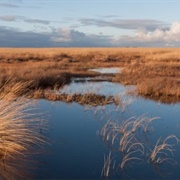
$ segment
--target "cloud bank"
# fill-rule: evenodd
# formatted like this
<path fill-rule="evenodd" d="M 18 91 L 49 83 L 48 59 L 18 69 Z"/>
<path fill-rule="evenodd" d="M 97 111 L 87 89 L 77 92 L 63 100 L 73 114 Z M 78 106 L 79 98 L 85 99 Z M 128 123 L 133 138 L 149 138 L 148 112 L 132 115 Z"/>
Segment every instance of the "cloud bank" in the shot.
<path fill-rule="evenodd" d="M 5 15 L 7 16 L 0 16 L 0 20 L 2 21 L 11 22 L 16 21 L 20 21 L 18 20 L 23 21 L 28 23 L 37 24 L 37 23 L 40 24 L 47 25 L 51 23 L 51 21 L 39 19 L 33 19 L 27 18 L 23 16 L 9 15 Z"/>
<path fill-rule="evenodd" d="M 117 19 L 109 21 L 96 19 L 85 18 L 83 19 L 79 19 L 79 21 L 82 25 L 87 26 L 92 26 L 92 25 L 100 27 L 111 27 L 121 29 L 126 29 L 135 30 L 139 28 L 144 28 L 151 31 L 159 27 L 163 27 L 167 25 L 162 21 L 160 21 L 149 19 Z"/>
<path fill-rule="evenodd" d="M 167 29 L 156 28 L 154 31 L 149 31 L 145 29 L 138 29 L 135 34 L 134 36 L 123 36 L 118 39 L 117 38 L 115 43 L 117 44 L 117 45 L 121 43 L 126 45 L 135 46 L 139 45 L 140 46 L 180 46 L 180 22 L 175 22 L 171 24 L 171 26 Z"/>
<path fill-rule="evenodd" d="M 4 26 L 0 26 L 0 46 L 3 47 L 125 47 L 141 47 L 156 46 L 160 47 L 167 46 L 180 46 L 180 22 L 174 22 L 168 28 L 158 27 L 153 30 L 145 27 L 139 28 L 135 31 L 134 35 L 128 36 L 120 36 L 118 39 L 112 36 L 108 36 L 101 34 L 87 34 L 83 32 L 78 31 L 74 29 L 65 28 L 61 28 L 55 29 L 50 32 L 46 33 L 42 32 L 35 32 L 31 31 L 23 32 L 17 29 L 9 28 Z M 11 20 L 11 16 L 5 20 Z M 41 22 L 45 24 L 47 22 Z"/>
<path fill-rule="evenodd" d="M 0 47 L 97 47 L 101 46 L 103 47 L 112 46 L 111 42 L 111 38 L 108 37 L 110 36 L 96 35 L 88 35 L 84 33 L 71 29 L 62 29 L 60 28 L 54 31 L 47 33 L 38 33 L 30 31 L 28 32 L 22 32 L 18 30 L 17 29 L 0 26 L 0 39 L 1 39 L 0 43 Z"/>

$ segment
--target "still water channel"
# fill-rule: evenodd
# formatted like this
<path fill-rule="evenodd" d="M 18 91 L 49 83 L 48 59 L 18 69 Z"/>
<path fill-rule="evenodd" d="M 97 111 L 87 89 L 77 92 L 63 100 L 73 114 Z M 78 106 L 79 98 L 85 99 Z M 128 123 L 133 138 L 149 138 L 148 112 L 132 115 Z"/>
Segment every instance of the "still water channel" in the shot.
<path fill-rule="evenodd" d="M 104 164 L 104 157 L 108 155 L 111 152 L 112 163 L 110 164 L 109 179 L 113 178 L 124 179 L 128 178 L 137 179 L 145 179 L 164 178 L 171 179 L 173 178 L 180 179 L 180 142 L 178 145 L 174 138 L 168 140 L 168 143 L 172 145 L 173 149 L 173 155 L 167 151 L 163 151 L 163 156 L 158 156 L 165 160 L 158 164 L 158 159 L 156 163 L 152 163 L 147 157 L 149 152 L 150 154 L 161 136 L 159 144 L 167 137 L 172 134 L 180 138 L 180 104 L 163 104 L 155 101 L 144 99 L 140 97 L 133 97 L 126 94 L 126 91 L 135 87 L 125 87 L 119 84 L 108 82 L 79 82 L 73 81 L 70 85 L 65 87 L 59 92 L 74 93 L 82 93 L 93 92 L 98 94 L 111 95 L 115 96 L 120 99 L 119 105 L 111 104 L 104 106 L 91 107 L 80 105 L 76 103 L 69 104 L 62 102 L 55 102 L 44 100 L 38 100 L 37 103 L 39 111 L 47 116 L 48 122 L 48 130 L 45 135 L 50 139 L 51 143 L 44 145 L 45 153 L 42 153 L 36 157 L 37 166 L 33 173 L 34 179 L 99 179 L 104 178 L 102 172 Z M 152 121 L 149 126 L 149 130 L 145 133 L 138 131 L 139 141 L 143 142 L 144 153 L 143 157 L 139 157 L 140 161 L 136 159 L 129 159 L 125 164 L 123 168 L 120 167 L 124 156 L 126 155 L 118 149 L 119 140 L 117 135 L 117 142 L 113 145 L 106 138 L 102 136 L 102 130 L 107 122 L 111 121 L 118 124 L 132 117 L 143 117 L 141 116 L 150 118 L 154 117 L 158 117 L 157 120 Z M 141 146 L 136 145 L 141 150 Z M 140 155 L 136 154 L 134 155 L 137 157 Z M 165 158 L 170 160 L 166 161 Z"/>

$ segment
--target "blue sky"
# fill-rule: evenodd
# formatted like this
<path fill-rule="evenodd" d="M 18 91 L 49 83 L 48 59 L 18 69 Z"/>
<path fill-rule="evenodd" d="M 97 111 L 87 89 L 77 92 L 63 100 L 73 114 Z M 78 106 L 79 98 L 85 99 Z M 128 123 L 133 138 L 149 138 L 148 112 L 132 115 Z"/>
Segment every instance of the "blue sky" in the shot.
<path fill-rule="evenodd" d="M 0 46 L 3 47 L 180 47 L 180 15 L 179 10 L 180 4 L 180 0 L 0 0 Z"/>

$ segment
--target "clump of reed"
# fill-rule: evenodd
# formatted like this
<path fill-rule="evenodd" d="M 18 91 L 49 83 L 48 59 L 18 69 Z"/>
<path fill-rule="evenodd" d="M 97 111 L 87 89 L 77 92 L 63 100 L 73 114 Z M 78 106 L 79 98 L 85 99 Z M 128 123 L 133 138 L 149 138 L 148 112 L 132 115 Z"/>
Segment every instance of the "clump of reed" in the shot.
<path fill-rule="evenodd" d="M 163 169 L 168 165 L 175 165 L 176 161 L 172 158 L 173 156 L 173 151 L 175 151 L 175 144 L 178 144 L 180 141 L 174 134 L 167 136 L 163 141 L 160 137 L 155 145 L 148 140 L 148 135 L 152 129 L 152 126 L 149 124 L 158 119 L 158 117 L 154 117 L 150 118 L 144 115 L 137 117 L 132 117 L 123 121 L 123 122 L 119 123 L 116 121 L 108 120 L 103 127 L 101 131 L 101 135 L 104 141 L 110 142 L 111 146 L 115 152 L 120 152 L 121 156 L 119 163 L 117 162 L 119 168 L 124 171 L 128 166 L 128 164 L 132 165 L 133 164 L 150 164 L 156 172 L 162 176 L 167 176 L 170 169 L 168 171 Z M 106 160 L 102 171 L 104 176 L 107 176 L 111 173 L 108 171 L 112 170 L 111 165 L 112 167 L 112 159 L 108 156 Z M 118 168 L 113 167 L 113 170 Z M 174 139 L 175 143 L 172 143 Z"/>
<path fill-rule="evenodd" d="M 121 152 L 125 152 L 128 146 L 132 144 L 131 141 L 132 139 L 138 140 L 140 132 L 141 133 L 151 132 L 150 131 L 150 123 L 153 121 L 158 119 L 158 117 L 149 118 L 144 115 L 137 117 L 132 117 L 123 121 L 120 123 L 114 122 L 110 120 L 108 120 L 101 130 L 101 134 L 104 139 L 109 141 L 110 139 L 113 145 L 114 143 L 114 142 L 119 135 L 120 135 L 120 138 L 119 143 L 120 147 L 119 148 Z"/>
<path fill-rule="evenodd" d="M 180 141 L 175 135 L 171 134 L 172 135 L 168 135 L 164 140 L 160 137 L 157 141 L 154 147 L 151 148 L 147 154 L 148 161 L 150 162 L 155 172 L 156 172 L 162 177 L 166 177 L 171 174 L 171 167 L 177 165 L 177 163 L 174 157 L 174 153 L 172 152 L 176 151 L 175 145 L 179 143 Z"/>
<path fill-rule="evenodd" d="M 173 144 L 166 142 L 171 139 L 175 139 L 176 143 L 179 143 L 180 141 L 175 135 L 170 135 L 168 136 L 167 136 L 163 141 L 160 137 L 156 144 L 154 148 L 151 153 L 150 157 L 150 161 L 154 164 L 160 164 L 166 161 L 172 161 L 170 160 L 174 161 L 172 160 L 174 159 L 168 158 L 168 156 L 170 153 L 173 157 L 173 153 L 174 149 L 173 146 L 174 146 Z"/>
<path fill-rule="evenodd" d="M 101 176 L 103 177 L 107 177 L 105 178 L 109 177 L 111 168 L 114 169 L 115 167 L 115 161 L 112 160 L 115 159 L 111 157 L 111 150 L 108 155 L 107 154 L 107 158 L 104 154 L 104 165 L 102 169 Z M 112 164 L 113 162 L 113 166 Z"/>
<path fill-rule="evenodd" d="M 129 160 L 131 164 L 133 160 L 133 162 L 136 161 L 136 164 L 144 161 L 143 160 L 141 157 L 143 154 L 144 156 L 144 148 L 142 144 L 138 143 L 139 144 L 132 144 L 129 148 L 127 152 L 124 156 L 121 162 L 120 167 L 121 169 L 125 169 L 124 168 L 127 162 L 128 164 Z M 131 150 L 136 146 L 139 145 L 140 148 L 135 147 L 137 148 L 135 150 Z"/>
<path fill-rule="evenodd" d="M 44 90 L 44 91 L 39 89 L 33 93 L 32 93 L 31 97 L 36 98 L 42 98 L 53 101 L 62 101 L 68 103 L 76 102 L 82 105 L 96 106 L 100 106 L 109 104 L 114 103 L 114 100 L 112 96 L 106 96 L 98 94 L 93 93 L 89 93 L 91 92 L 85 94 L 75 93 L 71 94 L 63 93 L 57 93 L 57 91 L 49 90 Z"/>
<path fill-rule="evenodd" d="M 155 117 L 151 118 L 144 116 L 146 115 L 141 115 L 143 116 L 129 118 L 118 124 L 117 122 L 109 120 L 107 122 L 103 127 L 101 131 L 101 135 L 105 141 L 110 141 L 112 145 L 116 145 L 117 146 L 117 150 L 122 154 L 122 159 L 120 163 L 119 164 L 120 169 L 124 169 L 128 163 L 133 163 L 131 162 L 137 163 L 135 164 L 144 162 L 145 151 L 146 147 L 145 148 L 144 142 L 140 135 L 145 135 L 142 133 L 146 133 L 150 131 L 150 123 L 155 120 L 159 118 Z"/>
<path fill-rule="evenodd" d="M 1 167 L 0 173 L 0 177 L 7 179 L 11 179 L 15 178 L 26 177 L 26 175 L 22 173 L 25 168 L 23 164 L 27 161 L 28 156 L 37 153 L 40 146 L 45 142 L 45 138 L 41 135 L 40 130 L 43 126 L 42 120 L 38 118 L 31 112 L 33 108 L 31 102 L 26 99 L 22 97 L 17 99 L 17 94 L 24 94 L 24 90 L 27 88 L 27 84 L 19 83 L 16 84 L 9 84 L 4 87 L 1 87 L 0 92 L 0 169 Z"/>

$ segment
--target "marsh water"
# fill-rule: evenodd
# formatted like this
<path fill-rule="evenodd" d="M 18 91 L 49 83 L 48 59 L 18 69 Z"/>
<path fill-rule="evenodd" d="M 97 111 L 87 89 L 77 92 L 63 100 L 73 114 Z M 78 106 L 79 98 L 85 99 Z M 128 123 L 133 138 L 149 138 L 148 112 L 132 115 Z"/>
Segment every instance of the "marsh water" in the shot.
<path fill-rule="evenodd" d="M 112 74 L 121 73 L 122 69 L 123 68 L 114 67 L 112 68 L 101 68 L 89 69 L 92 71 L 98 72 L 102 74 Z"/>
<path fill-rule="evenodd" d="M 113 144 L 102 136 L 102 130 L 108 121 L 119 123 L 131 117 L 138 117 L 143 116 L 151 118 L 154 117 L 158 117 L 156 120 L 151 122 L 149 126 L 149 130 L 145 133 L 139 132 L 140 139 L 143 138 L 143 146 L 148 149 L 152 149 L 148 152 L 150 153 L 160 137 L 161 138 L 160 142 L 170 135 L 174 135 L 180 138 L 180 104 L 166 104 L 129 95 L 127 91 L 131 90 L 135 87 L 125 87 L 119 84 L 108 82 L 91 82 L 87 81 L 83 82 L 78 82 L 74 81 L 68 86 L 64 87 L 60 92 L 77 93 L 82 93 L 93 92 L 99 94 L 112 95 L 119 99 L 120 104 L 110 104 L 103 106 L 90 107 L 81 105 L 74 103 L 55 102 L 44 100 L 38 100 L 37 103 L 38 108 L 41 113 L 45 114 L 48 121 L 48 131 L 44 134 L 50 140 L 50 144 L 45 144 L 43 148 L 45 152 L 40 154 L 36 158 L 37 163 L 33 173 L 34 175 L 33 179 L 98 179 L 105 178 L 102 172 L 105 163 L 103 158 L 111 154 L 111 158 L 110 169 L 108 175 L 108 179 L 115 178 L 124 179 L 128 178 L 137 179 L 145 179 L 164 178 L 171 179 L 173 178 L 180 179 L 180 174 L 179 170 L 180 166 L 180 143 L 178 144 L 172 137 L 167 143 L 172 144 L 173 152 L 164 151 L 163 156 L 168 160 L 158 164 L 158 162 L 153 163 L 145 156 L 139 161 L 135 159 L 129 159 L 122 169 L 121 165 L 124 155 L 117 147 L 118 144 Z"/>

